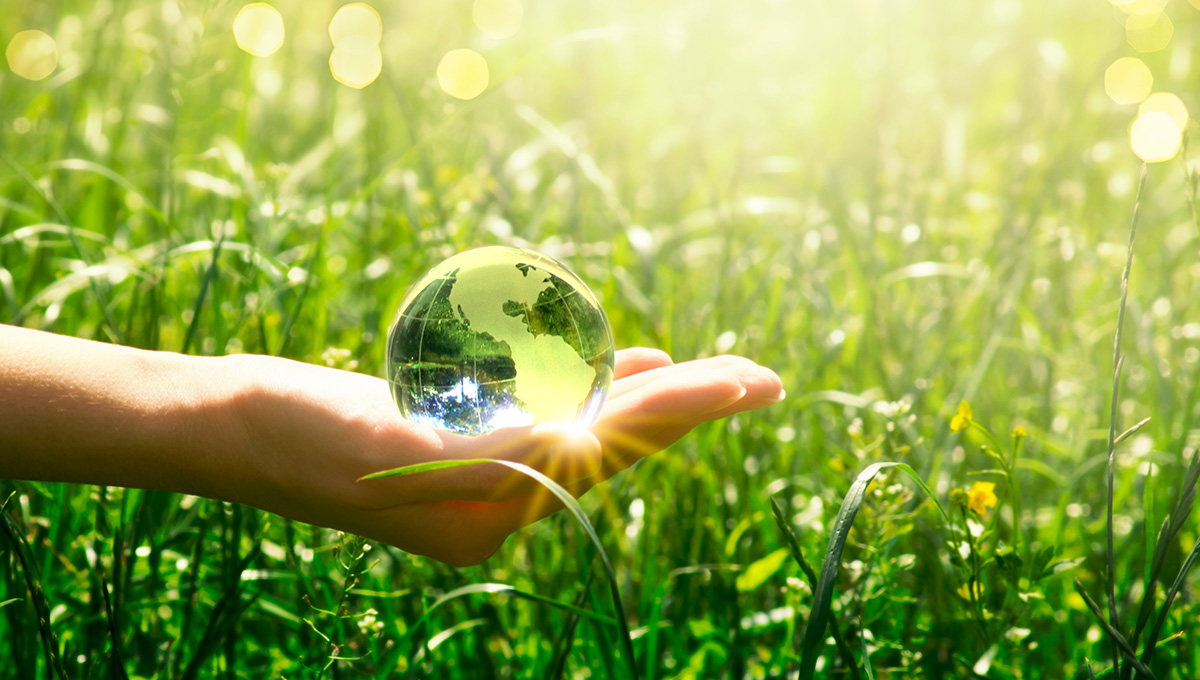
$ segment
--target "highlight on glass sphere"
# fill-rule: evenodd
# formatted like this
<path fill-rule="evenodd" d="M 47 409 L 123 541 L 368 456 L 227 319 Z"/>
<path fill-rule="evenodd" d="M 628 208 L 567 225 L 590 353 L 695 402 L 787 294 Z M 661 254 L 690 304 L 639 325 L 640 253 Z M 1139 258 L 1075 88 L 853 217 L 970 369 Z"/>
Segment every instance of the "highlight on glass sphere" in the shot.
<path fill-rule="evenodd" d="M 387 374 L 398 409 L 410 420 L 459 434 L 481 435 L 499 428 L 549 422 L 594 425 L 607 396 L 614 372 L 614 343 L 608 320 L 594 295 L 576 275 L 549 256 L 520 248 L 496 246 L 475 249 L 450 257 L 421 277 L 404 298 L 388 331 Z"/>

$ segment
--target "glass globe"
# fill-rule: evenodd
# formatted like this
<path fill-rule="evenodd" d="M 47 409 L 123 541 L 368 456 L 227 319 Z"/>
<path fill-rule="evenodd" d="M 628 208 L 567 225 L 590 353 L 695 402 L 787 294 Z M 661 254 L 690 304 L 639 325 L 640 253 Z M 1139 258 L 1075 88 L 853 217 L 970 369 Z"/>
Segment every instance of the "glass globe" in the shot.
<path fill-rule="evenodd" d="M 611 385 L 614 368 L 614 344 L 609 323 L 596 298 L 581 280 L 560 263 L 544 255 L 515 247 L 484 247 L 458 254 L 440 263 L 418 280 L 403 300 L 388 332 L 387 373 L 396 405 L 407 419 L 466 436 L 484 434 L 498 428 L 548 422 L 571 422 L 589 426 L 596 422 Z"/>

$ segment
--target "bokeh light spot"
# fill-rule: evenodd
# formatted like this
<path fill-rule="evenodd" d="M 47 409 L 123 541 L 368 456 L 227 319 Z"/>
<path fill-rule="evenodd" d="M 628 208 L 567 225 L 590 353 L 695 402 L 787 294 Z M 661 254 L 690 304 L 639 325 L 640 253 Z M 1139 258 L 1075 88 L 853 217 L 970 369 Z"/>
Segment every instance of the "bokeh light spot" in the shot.
<path fill-rule="evenodd" d="M 477 28 L 490 37 L 498 39 L 510 37 L 518 31 L 522 23 L 524 10 L 520 0 L 475 0 L 473 7 L 473 20 Z"/>
<path fill-rule="evenodd" d="M 489 76 L 486 60 L 478 53 L 469 49 L 457 49 L 449 52 L 443 57 L 437 69 L 437 77 L 442 90 L 455 97 L 466 100 L 475 98 L 487 88 Z"/>
<path fill-rule="evenodd" d="M 329 63 L 334 79 L 343 84 L 358 89 L 363 88 L 370 84 L 380 75 L 382 68 L 382 54 L 377 44 L 367 49 L 361 49 L 361 42 L 358 47 L 351 49 L 335 47 L 330 57 Z"/>
<path fill-rule="evenodd" d="M 6 50 L 6 58 L 10 69 L 18 76 L 33 81 L 41 80 L 53 73 L 58 63 L 57 47 L 54 40 L 47 34 L 38 30 L 19 31 L 9 43 Z"/>
<path fill-rule="evenodd" d="M 329 25 L 329 35 L 335 47 L 344 51 L 370 53 L 377 50 L 382 36 L 382 21 L 377 11 L 369 5 L 362 3 L 353 3 L 342 6 L 334 16 Z"/>
<path fill-rule="evenodd" d="M 1142 101 L 1149 94 L 1153 84 L 1153 77 L 1149 69 L 1143 61 L 1135 57 L 1124 57 L 1118 59 L 1111 64 L 1106 71 L 1104 81 L 1106 94 L 1115 102 L 1119 104 L 1133 104 Z"/>
<path fill-rule="evenodd" d="M 1160 111 L 1168 114 L 1180 130 L 1184 130 L 1188 120 L 1188 112 L 1185 104 L 1174 94 L 1166 92 L 1159 92 L 1153 94 L 1144 101 L 1139 108 L 1139 116 L 1152 111 Z"/>
<path fill-rule="evenodd" d="M 1130 128 L 1130 141 L 1132 149 L 1138 157 L 1147 162 L 1159 162 L 1169 160 L 1175 156 L 1182 144 L 1182 134 L 1180 128 L 1168 113 L 1161 111 L 1149 111 L 1138 116 Z"/>
<path fill-rule="evenodd" d="M 1161 50 L 1167 47 L 1173 35 L 1174 27 L 1168 16 L 1160 11 L 1155 12 L 1140 12 L 1130 15 L 1126 20 L 1125 25 L 1127 42 L 1135 49 L 1140 52 L 1152 52 Z"/>
<path fill-rule="evenodd" d="M 273 7 L 265 3 L 254 3 L 244 6 L 235 18 L 233 27 L 235 39 L 239 47 L 251 55 L 263 57 L 273 54 L 280 49 L 284 41 L 285 31 L 281 14 Z"/>

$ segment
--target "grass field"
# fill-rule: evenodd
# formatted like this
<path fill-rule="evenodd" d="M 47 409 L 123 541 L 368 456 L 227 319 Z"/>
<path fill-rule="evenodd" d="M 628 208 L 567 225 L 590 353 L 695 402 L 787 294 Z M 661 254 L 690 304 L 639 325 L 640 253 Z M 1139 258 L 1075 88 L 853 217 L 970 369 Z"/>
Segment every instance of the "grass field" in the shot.
<path fill-rule="evenodd" d="M 0 678 L 590 678 L 1083 678 L 1113 676 L 1114 627 L 1158 679 L 1200 677 L 1200 610 L 1189 558 L 1200 534 L 1191 513 L 1200 353 L 1200 229 L 1188 149 L 1146 168 L 1125 303 L 1121 284 L 1143 167 L 1129 140 L 1141 97 L 1165 90 L 1200 111 L 1200 10 L 1187 2 L 856 0 L 844 2 L 528 2 L 516 34 L 491 38 L 474 25 L 471 2 L 380 2 L 382 74 L 361 90 L 332 77 L 328 28 L 338 3 L 277 1 L 287 32 L 280 51 L 259 58 L 237 48 L 232 27 L 242 4 L 218 0 L 15 1 L 0 12 L 0 42 L 34 28 L 54 38 L 58 60 L 40 81 L 0 70 L 0 321 L 126 345 L 199 354 L 266 353 L 382 375 L 385 330 L 409 284 L 445 256 L 476 245 L 513 244 L 539 249 L 571 265 L 602 299 L 619 346 L 658 346 L 680 359 L 730 352 L 749 356 L 781 374 L 789 396 L 773 407 L 707 425 L 580 500 L 613 566 L 624 609 L 615 611 L 606 573 L 580 524 L 566 512 L 521 531 L 482 566 L 460 569 L 229 503 L 136 490 L 0 480 L 6 530 L 0 534 Z M 488 63 L 488 88 L 468 101 L 444 93 L 436 73 L 445 53 L 470 47 Z M 883 461 L 907 463 L 938 503 L 898 467 L 858 484 L 853 531 L 836 517 L 859 472 Z M 1146 64 L 1154 86 L 1105 81 L 1106 68 L 1129 55 Z M 831 537 L 846 540 L 835 579 L 816 584 Z M 828 594 L 836 628 L 805 632 Z M 1107 518 L 1110 441 L 1149 418 L 1114 447 L 1112 516 Z M 1125 358 L 1114 392 L 1114 335 Z M 620 639 L 622 616 L 631 630 L 633 659 Z M 1110 574 L 1117 625 L 1108 627 Z M 1119 675 L 1136 670 L 1122 654 Z"/>

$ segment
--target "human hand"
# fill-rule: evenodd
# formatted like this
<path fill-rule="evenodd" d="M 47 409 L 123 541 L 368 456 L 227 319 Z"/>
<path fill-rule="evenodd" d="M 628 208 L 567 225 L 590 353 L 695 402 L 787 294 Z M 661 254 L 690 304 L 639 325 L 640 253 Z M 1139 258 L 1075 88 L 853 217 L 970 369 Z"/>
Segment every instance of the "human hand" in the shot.
<path fill-rule="evenodd" d="M 618 351 L 614 384 L 600 419 L 591 429 L 557 424 L 502 429 L 476 438 L 454 435 L 408 421 L 394 407 L 386 380 L 269 357 L 239 357 L 236 365 L 244 387 L 235 399 L 240 443 L 250 469 L 224 496 L 305 522 L 353 532 L 455 565 L 477 564 L 495 552 L 509 534 L 562 507 L 555 497 L 529 478 L 504 466 L 483 464 L 359 482 L 366 474 L 436 460 L 493 458 L 519 462 L 539 470 L 579 496 L 598 483 L 676 441 L 702 422 L 775 403 L 781 396 L 780 380 L 773 372 L 741 357 L 719 357 L 674 364 L 665 353 L 647 348 Z"/>
<path fill-rule="evenodd" d="M 251 505 L 301 521 L 354 532 L 456 565 L 486 560 L 512 532 L 560 508 L 557 498 L 527 477 L 503 465 L 481 464 L 359 482 L 363 475 L 431 461 L 489 458 L 520 462 L 540 471 L 579 496 L 601 481 L 670 444 L 702 422 L 774 403 L 782 395 L 776 374 L 739 357 L 719 357 L 677 364 L 658 350 L 634 349 L 617 352 L 615 380 L 601 417 L 593 428 L 553 424 L 505 429 L 475 438 L 453 435 L 405 420 L 394 407 L 387 383 L 382 379 L 265 356 L 197 357 L 118 346 L 0 324 L 0 478 L 124 486 L 193 494 Z"/>

